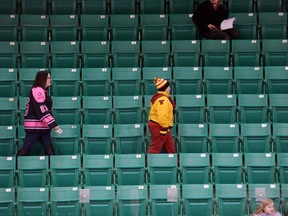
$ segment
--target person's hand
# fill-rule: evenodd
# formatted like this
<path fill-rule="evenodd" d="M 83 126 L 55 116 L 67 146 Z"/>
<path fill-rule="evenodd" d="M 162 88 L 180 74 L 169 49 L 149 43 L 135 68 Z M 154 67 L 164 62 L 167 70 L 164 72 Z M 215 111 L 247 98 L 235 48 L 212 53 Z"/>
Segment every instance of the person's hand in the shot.
<path fill-rule="evenodd" d="M 209 23 L 207 27 L 210 29 L 215 29 L 216 27 L 214 25 L 210 24 Z"/>
<path fill-rule="evenodd" d="M 61 127 L 57 126 L 53 128 L 55 132 L 56 131 L 60 129 L 60 128 Z"/>

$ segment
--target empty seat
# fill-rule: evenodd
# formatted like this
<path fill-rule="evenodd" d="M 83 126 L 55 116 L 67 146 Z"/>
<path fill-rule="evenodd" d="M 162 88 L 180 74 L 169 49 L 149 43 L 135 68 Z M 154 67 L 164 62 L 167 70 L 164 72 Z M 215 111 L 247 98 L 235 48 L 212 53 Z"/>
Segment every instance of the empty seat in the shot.
<path fill-rule="evenodd" d="M 193 41 L 187 40 L 172 40 L 172 48 L 173 62 L 173 66 L 184 67 L 200 66 L 200 41 L 196 40 L 191 40 Z"/>
<path fill-rule="evenodd" d="M 172 40 L 196 40 L 197 38 L 197 29 L 192 19 L 193 14 L 190 14 L 193 12 L 188 12 L 190 13 L 183 13 L 179 14 L 171 13 L 170 16 L 170 20 L 171 36 Z M 185 0 L 184 1 L 180 0 L 171 0 L 169 5 L 174 4 L 181 4 L 181 2 L 185 4 L 193 4 L 193 1 L 189 1 Z M 188 10 L 190 9 L 186 7 L 184 10 Z"/>
<path fill-rule="evenodd" d="M 5 1 L 1 1 L 0 6 L 0 13 L 3 14 L 16 14 L 18 10 L 17 9 L 17 0 L 3 0 Z"/>
<path fill-rule="evenodd" d="M 148 154 L 147 157 L 148 178 L 151 187 L 154 184 L 160 185 L 163 184 L 167 185 L 172 184 L 176 184 L 178 180 L 177 169 L 177 163 L 178 159 L 177 158 L 177 154 Z"/>
<path fill-rule="evenodd" d="M 144 103 L 143 111 L 144 123 L 148 123 L 149 119 L 149 117 L 151 106 L 151 100 L 153 95 L 143 95 Z"/>
<path fill-rule="evenodd" d="M 250 13 L 254 11 L 254 1 L 252 0 L 228 0 L 228 7 L 229 13 L 236 13 L 234 12 L 241 13 Z"/>
<path fill-rule="evenodd" d="M 3 97 L 14 97 L 18 95 L 17 88 L 17 84 L 18 70 L 15 68 L 0 68 L 0 75 L 1 73 L 0 82 L 0 96 Z"/>
<path fill-rule="evenodd" d="M 206 66 L 230 66 L 230 45 L 229 41 L 225 40 L 202 40 L 202 45 L 203 61 L 203 65 Z"/>
<path fill-rule="evenodd" d="M 288 98 L 286 94 L 270 94 L 269 97 L 269 103 L 270 111 L 271 115 L 270 116 L 273 123 L 288 123 L 288 117 L 287 119 L 288 109 Z"/>
<path fill-rule="evenodd" d="M 23 156 L 17 158 L 18 166 L 18 183 L 17 185 L 21 187 L 45 187 L 49 185 L 48 176 L 49 164 L 48 159 L 50 159 L 46 156 L 29 156 L 23 157 Z"/>
<path fill-rule="evenodd" d="M 160 40 L 164 41 L 169 39 L 168 20 L 169 16 L 168 16 L 164 14 L 141 14 L 140 17 L 141 40 Z"/>
<path fill-rule="evenodd" d="M 81 10 L 82 14 L 89 14 L 96 15 L 94 14 L 100 15 L 107 14 L 108 5 L 106 0 L 82 0 Z"/>
<path fill-rule="evenodd" d="M 268 120 L 268 109 L 269 111 L 268 102 L 268 95 L 264 94 L 259 94 L 261 95 L 255 94 L 239 94 L 238 97 L 238 101 L 239 113 L 238 118 L 239 116 L 239 122 L 244 123 L 266 123 Z"/>
<path fill-rule="evenodd" d="M 111 69 L 109 68 L 82 68 L 82 82 L 83 88 L 82 95 L 85 96 L 107 96 L 111 94 Z"/>
<path fill-rule="evenodd" d="M 263 94 L 264 92 L 264 76 L 263 67 L 253 67 L 238 66 L 234 67 L 234 80 L 236 92 L 238 94 Z"/>
<path fill-rule="evenodd" d="M 234 13 L 230 13 L 230 17 L 236 17 L 236 19 L 233 25 L 237 29 L 238 33 L 238 39 L 245 39 L 254 40 L 259 38 L 258 32 L 257 15 L 256 13 L 244 13 L 238 12 Z M 252 2 L 254 0 L 248 0 Z M 242 3 L 242 1 L 240 2 L 239 0 L 239 3 Z M 232 2 L 232 1 L 233 0 L 229 1 Z"/>
<path fill-rule="evenodd" d="M 82 14 L 80 17 L 80 21 L 81 39 L 84 41 L 108 41 L 109 39 L 109 16 L 104 15 L 88 14 Z M 85 1 L 82 1 L 82 7 L 83 9 L 83 5 Z M 94 3 L 97 4 L 97 1 Z"/>
<path fill-rule="evenodd" d="M 110 1 L 111 9 L 111 14 L 136 14 L 138 11 L 138 5 L 136 0 L 112 0 Z"/>
<path fill-rule="evenodd" d="M 110 186 L 115 183 L 114 182 L 113 160 L 113 155 L 89 155 L 85 154 L 83 157 L 83 161 L 84 181 L 84 185 L 87 186 Z"/>
<path fill-rule="evenodd" d="M 53 14 L 68 14 L 68 15 L 72 14 L 76 14 L 78 13 L 77 8 L 77 0 L 51 0 L 51 4 L 50 13 Z"/>
<path fill-rule="evenodd" d="M 279 13 L 275 12 L 260 12 L 259 14 L 258 12 L 261 35 L 261 39 L 286 39 L 287 37 L 287 13 L 282 13 L 284 12 Z"/>
<path fill-rule="evenodd" d="M 49 203 L 49 189 L 47 188 L 42 188 L 44 187 L 39 188 L 35 187 L 31 188 L 18 187 L 17 190 L 17 203 L 18 211 L 19 215 L 23 216 L 24 215 L 45 215 L 49 214 L 49 208 L 47 204 Z"/>
<path fill-rule="evenodd" d="M 197 1 L 195 0 L 170 0 L 169 3 L 169 10 L 170 14 L 189 14 L 193 13 L 195 8 L 194 7 L 195 5 L 193 4 Z"/>
<path fill-rule="evenodd" d="M 207 94 L 233 94 L 233 71 L 231 67 L 204 67 L 204 84 L 205 90 Z"/>
<path fill-rule="evenodd" d="M 104 68 L 110 66 L 110 42 L 108 41 L 82 41 L 81 44 L 82 63 L 82 67 L 87 68 Z M 93 69 L 96 70 L 98 69 Z"/>
<path fill-rule="evenodd" d="M 214 182 L 217 184 L 240 184 L 244 182 L 244 178 L 243 171 L 242 167 L 243 165 L 242 153 L 213 153 L 212 156 L 212 162 Z"/>
<path fill-rule="evenodd" d="M 241 124 L 241 135 L 244 153 L 267 153 L 272 151 L 271 146 L 271 135 L 272 137 L 271 131 L 270 124 L 263 124 L 257 123 L 259 124 L 255 124 L 249 123 L 251 124 Z"/>
<path fill-rule="evenodd" d="M 143 118 L 142 107 L 142 101 L 143 97 L 140 95 L 138 96 L 113 96 L 114 112 L 114 123 L 119 124 L 137 124 L 142 123 Z"/>
<path fill-rule="evenodd" d="M 84 96 L 82 97 L 83 101 L 83 119 L 82 119 L 84 124 L 111 124 L 112 122 L 112 97 L 110 96 Z"/>
<path fill-rule="evenodd" d="M 119 216 L 123 216 L 131 214 L 139 215 L 140 216 L 144 216 L 147 214 L 148 210 L 147 206 L 148 204 L 148 190 L 147 185 L 138 185 L 128 186 L 124 185 L 126 186 L 118 186 L 117 189 L 118 210 L 118 212 Z"/>
<path fill-rule="evenodd" d="M 75 155 L 79 153 L 80 153 L 80 137 L 81 139 L 80 132 L 80 125 L 61 125 L 61 129 L 64 131 L 60 134 L 54 131 L 52 133 L 52 139 L 54 147 L 55 154 L 58 155 Z"/>
<path fill-rule="evenodd" d="M 17 138 L 16 133 L 16 127 L 14 126 L 0 126 L 0 156 L 13 156 L 16 148 L 16 142 Z"/>
<path fill-rule="evenodd" d="M 258 40 L 233 40 L 232 43 L 233 64 L 235 66 L 259 66 L 260 64 L 260 59 L 261 61 L 260 54 L 261 50 L 260 49 L 260 41 Z"/>
<path fill-rule="evenodd" d="M 80 69 L 78 68 L 51 68 L 51 75 L 53 83 L 52 88 L 53 97 L 54 96 L 58 96 L 56 97 L 62 96 L 66 97 L 71 96 L 79 96 L 80 94 L 80 86 L 79 82 L 80 78 Z"/>
<path fill-rule="evenodd" d="M 79 199 L 80 197 L 79 192 L 80 188 L 76 187 L 51 187 L 50 194 L 51 210 L 51 216 L 62 215 L 67 215 L 76 216 L 80 214 L 80 206 Z"/>
<path fill-rule="evenodd" d="M 271 184 L 275 183 L 276 168 L 275 165 L 275 153 L 245 153 L 244 157 L 246 170 L 246 174 L 247 182 L 250 184 Z"/>
<path fill-rule="evenodd" d="M 83 146 L 84 144 L 83 151 L 87 154 L 110 154 L 112 151 L 112 125 L 100 125 L 84 124 L 82 125 L 83 131 Z"/>
<path fill-rule="evenodd" d="M 18 42 L 0 41 L 0 48 L 1 46 L 0 53 L 0 62 L 1 68 L 14 68 L 18 67 L 18 53 L 19 55 L 18 48 Z"/>
<path fill-rule="evenodd" d="M 112 41 L 112 52 L 112 66 L 115 67 L 139 67 L 140 65 L 140 42 L 136 41 Z"/>
<path fill-rule="evenodd" d="M 208 152 L 208 125 L 206 124 L 178 124 L 178 136 L 179 148 L 179 152 L 184 153 L 204 153 Z"/>
<path fill-rule="evenodd" d="M 288 79 L 288 67 L 284 66 L 267 66 L 269 67 L 265 67 L 265 76 L 266 84 L 267 88 L 266 89 L 268 94 L 287 94 L 288 92 L 288 87 L 287 83 Z"/>
<path fill-rule="evenodd" d="M 46 1 L 28 0 L 23 0 L 21 3 L 21 9 L 23 14 L 39 14 L 43 15 L 48 14 L 48 5 Z"/>
<path fill-rule="evenodd" d="M 284 123 L 274 123 L 272 124 L 272 128 L 273 134 L 272 132 L 273 143 L 277 153 L 288 153 L 288 134 L 286 133 L 288 128 L 288 124 Z"/>
<path fill-rule="evenodd" d="M 210 184 L 183 184 L 182 186 L 183 214 L 186 215 L 191 215 L 196 213 L 197 214 L 205 216 L 209 216 L 213 215 L 213 207 L 214 203 L 213 198 L 213 186 Z"/>
<path fill-rule="evenodd" d="M 145 155 L 143 154 L 115 154 L 115 163 L 117 180 L 117 184 L 120 185 L 141 185 L 145 184 L 146 180 L 145 159 Z"/>
<path fill-rule="evenodd" d="M 142 41 L 142 53 L 143 59 L 142 57 L 143 65 L 141 66 L 148 67 L 168 67 L 171 65 L 170 60 L 170 41 L 149 41 L 145 40 L 147 41 Z"/>
<path fill-rule="evenodd" d="M 114 40 L 135 41 L 139 40 L 139 36 L 138 19 L 139 19 L 138 15 L 132 14 L 111 14 L 110 17 L 111 35 L 111 39 Z"/>
<path fill-rule="evenodd" d="M 18 28 L 19 16 L 14 14 L 9 15 L 7 14 L 1 14 L 0 17 L 0 41 L 17 41 L 18 39 Z"/>
<path fill-rule="evenodd" d="M 192 124 L 198 124 L 203 123 L 206 121 L 205 100 L 205 96 L 203 95 L 187 95 L 177 94 L 175 97 L 177 105 L 176 112 L 176 119 L 177 123 Z"/>
<path fill-rule="evenodd" d="M 49 39 L 49 16 L 45 15 L 27 14 L 22 14 L 21 17 L 20 21 L 21 25 L 21 39 L 24 41 L 48 41 Z M 38 1 L 34 1 L 34 3 L 38 2 Z M 40 1 L 40 3 L 43 2 L 45 1 Z"/>
<path fill-rule="evenodd" d="M 11 215 L 15 214 L 15 203 L 16 199 L 15 194 L 15 189 L 13 188 L 0 188 L 0 204 L 1 202 L 0 214 L 5 215 Z"/>
<path fill-rule="evenodd" d="M 270 1 L 268 0 L 258 0 L 256 1 L 257 5 L 257 11 L 260 12 L 280 12 L 284 11 L 284 7 L 283 7 L 286 2 L 281 0 Z"/>
<path fill-rule="evenodd" d="M 165 1 L 163 0 L 156 1 L 152 0 L 143 0 L 141 1 L 140 2 L 140 13 L 143 14 L 165 14 L 166 10 L 165 9 Z"/>
<path fill-rule="evenodd" d="M 246 188 L 246 184 L 216 184 L 215 189 L 216 187 L 216 201 L 218 208 L 218 215 L 221 216 L 234 214 L 235 215 L 244 215 L 247 213 L 246 210 L 247 201 Z"/>
<path fill-rule="evenodd" d="M 214 153 L 238 153 L 240 150 L 239 141 L 240 132 L 239 125 L 237 124 L 211 124 L 209 125 L 210 133 L 211 151 Z"/>
<path fill-rule="evenodd" d="M 215 94 L 208 94 L 207 97 L 207 112 L 208 122 L 213 123 L 220 123 L 225 124 L 234 123 L 237 121 L 236 116 L 237 112 L 236 95 Z"/>
<path fill-rule="evenodd" d="M 203 92 L 202 73 L 202 68 L 200 67 L 173 67 L 174 85 L 174 92 L 176 95 L 179 94 L 202 94 Z"/>
<path fill-rule="evenodd" d="M 142 86 L 141 77 L 142 73 L 141 72 L 141 68 L 121 68 L 116 67 L 112 68 L 113 91 L 113 95 L 127 96 L 130 95 L 141 95 L 142 93 Z"/>
<path fill-rule="evenodd" d="M 139 154 L 144 153 L 144 125 L 142 124 L 114 124 L 114 129 L 115 149 L 116 153 L 121 154 Z"/>
<path fill-rule="evenodd" d="M 211 181 L 210 176 L 210 155 L 205 153 L 180 153 L 179 156 L 180 161 L 181 183 L 184 184 L 207 184 Z"/>
<path fill-rule="evenodd" d="M 11 188 L 15 185 L 16 169 L 16 157 L 12 156 L 4 157 L 6 156 L 1 156 L 0 159 L 1 163 L 0 164 L 0 188 Z M 0 207 L 0 213 L 1 211 L 2 207 L 1 209 Z M 2 197 L 1 195 L 0 197 Z"/>
<path fill-rule="evenodd" d="M 288 159 L 287 155 L 288 157 L 287 153 L 277 153 L 278 167 L 279 175 L 279 179 L 281 184 L 287 184 L 288 180 L 288 162 L 287 157 Z"/>
<path fill-rule="evenodd" d="M 79 97 L 53 97 L 53 114 L 58 124 L 65 124 L 72 125 L 79 124 L 80 122 L 80 105 L 81 101 Z"/>
<path fill-rule="evenodd" d="M 51 181 L 50 185 L 55 188 L 57 187 L 61 188 L 62 187 L 76 187 L 79 185 L 80 181 L 80 170 L 81 166 L 80 163 L 80 159 L 81 159 L 79 155 L 53 155 L 50 157 Z M 69 191 L 68 189 L 67 192 Z"/>
<path fill-rule="evenodd" d="M 33 85 L 37 72 L 38 72 L 43 69 L 37 68 L 19 68 L 19 95 L 22 97 L 28 97 L 30 93 L 32 85 Z"/>
<path fill-rule="evenodd" d="M 52 41 L 50 42 L 51 54 L 51 67 L 55 67 L 55 68 L 59 67 L 64 68 L 77 68 L 79 65 L 79 42 L 71 41 Z"/>
<path fill-rule="evenodd" d="M 1 97 L 0 100 L 0 116 L 1 120 L 0 125 L 3 126 L 7 126 L 16 125 L 17 123 L 17 110 L 18 98 L 16 97 L 10 97 L 12 98 L 5 97 Z"/>
<path fill-rule="evenodd" d="M 265 66 L 284 66 L 288 65 L 288 54 L 287 50 L 288 50 L 287 40 L 275 39 L 265 39 L 261 41 L 263 42 L 262 43 L 263 61 Z"/>

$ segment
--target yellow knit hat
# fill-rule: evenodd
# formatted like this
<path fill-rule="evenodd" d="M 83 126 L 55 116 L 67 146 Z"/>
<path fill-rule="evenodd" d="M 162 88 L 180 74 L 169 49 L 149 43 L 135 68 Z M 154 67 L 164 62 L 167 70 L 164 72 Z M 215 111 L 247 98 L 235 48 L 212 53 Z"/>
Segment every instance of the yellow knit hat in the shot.
<path fill-rule="evenodd" d="M 162 78 L 156 77 L 154 77 L 154 80 L 153 80 L 156 86 L 159 91 L 163 91 L 170 85 L 168 81 Z"/>

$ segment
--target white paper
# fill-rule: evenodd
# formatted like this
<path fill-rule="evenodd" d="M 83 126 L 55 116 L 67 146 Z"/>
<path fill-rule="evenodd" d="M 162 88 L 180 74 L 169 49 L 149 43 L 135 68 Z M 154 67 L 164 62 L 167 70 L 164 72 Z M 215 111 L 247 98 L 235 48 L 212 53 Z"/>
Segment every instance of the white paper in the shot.
<path fill-rule="evenodd" d="M 229 29 L 233 28 L 233 24 L 236 18 L 234 17 L 232 18 L 230 18 L 223 20 L 220 26 L 220 29 L 223 30 Z"/>

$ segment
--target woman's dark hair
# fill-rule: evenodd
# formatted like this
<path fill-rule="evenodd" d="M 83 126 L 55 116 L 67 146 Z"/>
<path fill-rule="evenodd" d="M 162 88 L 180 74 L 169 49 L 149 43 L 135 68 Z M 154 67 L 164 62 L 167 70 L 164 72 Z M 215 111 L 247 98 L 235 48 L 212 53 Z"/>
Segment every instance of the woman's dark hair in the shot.
<path fill-rule="evenodd" d="M 32 88 L 35 87 L 43 87 L 41 88 L 45 89 L 46 85 L 47 78 L 50 73 L 49 71 L 44 70 L 42 71 L 37 72 L 34 83 L 32 87 Z"/>

